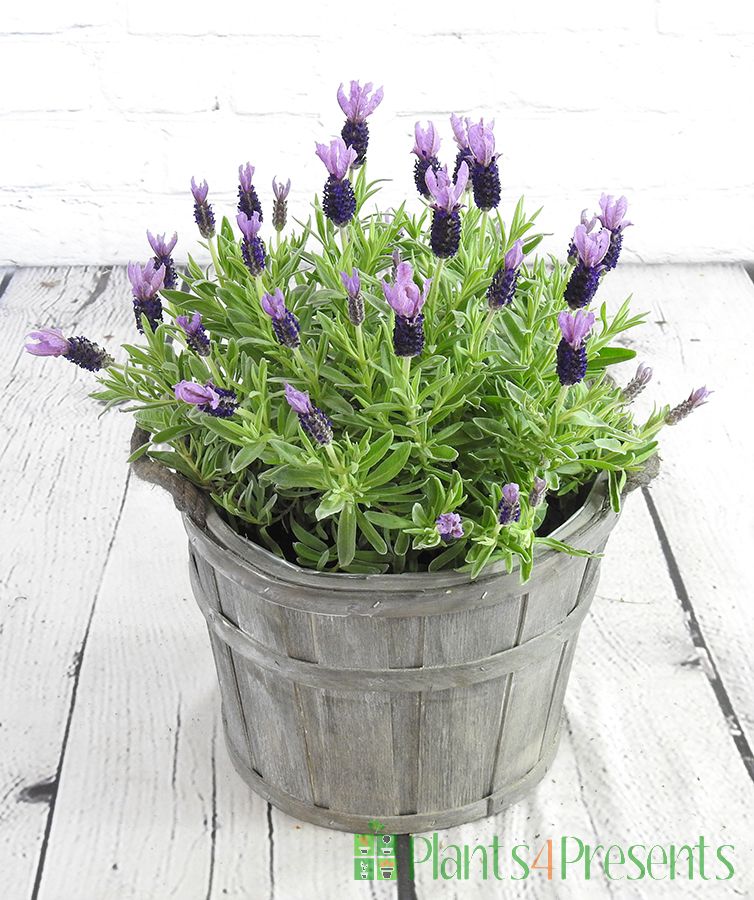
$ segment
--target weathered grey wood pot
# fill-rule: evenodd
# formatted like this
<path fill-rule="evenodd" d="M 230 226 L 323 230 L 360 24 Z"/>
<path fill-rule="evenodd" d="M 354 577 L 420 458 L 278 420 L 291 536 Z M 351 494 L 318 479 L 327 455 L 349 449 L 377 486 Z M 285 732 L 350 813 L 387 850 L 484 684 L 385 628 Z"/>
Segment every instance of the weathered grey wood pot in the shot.
<path fill-rule="evenodd" d="M 493 569 L 474 582 L 459 573 L 367 576 L 331 575 L 304 570 L 278 558 L 238 536 L 211 509 L 202 527 L 185 514 L 193 589 L 208 625 L 220 684 L 227 745 L 236 769 L 254 790 L 286 812 L 302 820 L 346 831 L 367 832 L 370 819 L 379 819 L 391 833 L 434 830 L 490 815 L 525 795 L 544 776 L 556 752 L 564 696 L 579 629 L 597 587 L 599 558 L 576 558 L 548 550 L 541 553 L 531 581 L 522 587 L 518 574 Z M 557 537 L 590 551 L 601 552 L 617 517 L 608 507 L 604 480 L 598 479 L 583 508 L 557 531 Z"/>

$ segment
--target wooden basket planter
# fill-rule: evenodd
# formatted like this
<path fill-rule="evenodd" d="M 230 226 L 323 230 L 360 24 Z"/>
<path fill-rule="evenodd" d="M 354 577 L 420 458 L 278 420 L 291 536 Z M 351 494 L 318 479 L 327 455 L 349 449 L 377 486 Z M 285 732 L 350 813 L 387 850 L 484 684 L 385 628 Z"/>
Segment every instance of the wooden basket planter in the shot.
<path fill-rule="evenodd" d="M 517 570 L 509 575 L 494 566 L 474 583 L 459 573 L 360 576 L 319 574 L 287 563 L 240 537 L 211 509 L 201 527 L 186 513 L 192 586 L 208 625 L 220 685 L 227 745 L 236 770 L 257 793 L 296 818 L 344 831 L 368 832 L 370 820 L 379 819 L 389 833 L 405 833 L 443 828 L 491 815 L 525 795 L 543 776 L 556 754 L 565 689 L 580 627 L 596 589 L 600 559 L 575 558 L 548 549 L 540 554 L 532 579 L 522 587 Z M 561 540 L 600 553 L 618 517 L 608 508 L 605 481 L 599 478 L 582 508 L 555 533 Z"/>

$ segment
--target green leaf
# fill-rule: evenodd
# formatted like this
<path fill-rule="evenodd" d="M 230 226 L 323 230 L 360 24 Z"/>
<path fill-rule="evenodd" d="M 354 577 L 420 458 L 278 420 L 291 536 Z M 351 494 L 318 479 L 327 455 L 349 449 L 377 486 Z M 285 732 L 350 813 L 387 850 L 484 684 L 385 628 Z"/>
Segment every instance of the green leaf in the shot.
<path fill-rule="evenodd" d="M 591 558 L 601 558 L 603 554 L 593 552 L 574 547 L 566 543 L 551 537 L 548 536 L 544 537 L 534 537 L 534 544 L 545 546 L 576 557 Z"/>
<path fill-rule="evenodd" d="M 377 553 L 384 555 L 389 551 L 386 543 L 382 537 L 363 513 L 359 510 L 357 515 L 357 519 L 360 530 Z"/>
<path fill-rule="evenodd" d="M 404 468 L 411 452 L 411 443 L 400 443 L 397 447 L 368 477 L 364 483 L 365 488 L 369 489 L 373 489 L 394 479 Z"/>
<path fill-rule="evenodd" d="M 337 534 L 337 544 L 338 560 L 339 566 L 344 567 L 349 565 L 354 559 L 356 548 L 356 513 L 354 503 L 348 503 L 343 508 L 339 516 Z"/>
<path fill-rule="evenodd" d="M 240 472 L 260 457 L 266 445 L 266 441 L 255 441 L 238 451 L 232 460 L 230 469 L 233 474 Z"/>

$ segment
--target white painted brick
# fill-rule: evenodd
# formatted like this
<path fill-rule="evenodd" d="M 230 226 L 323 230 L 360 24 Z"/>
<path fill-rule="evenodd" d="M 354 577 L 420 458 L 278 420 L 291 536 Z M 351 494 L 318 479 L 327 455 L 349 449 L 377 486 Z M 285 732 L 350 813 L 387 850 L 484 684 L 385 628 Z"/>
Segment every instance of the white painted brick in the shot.
<path fill-rule="evenodd" d="M 119 14 L 114 4 L 96 0 L 25 0 L 25 2 L 9 2 L 3 4 L 2 18 L 0 22 L 0 32 L 7 34 L 49 34 L 69 28 L 77 28 L 106 24 Z"/>
<path fill-rule="evenodd" d="M 200 113 L 225 104 L 227 95 L 227 71 L 224 60 L 226 54 L 220 45 L 212 41 L 198 42 L 182 40 L 130 38 L 114 43 L 99 55 L 103 90 L 114 109 L 138 113 Z"/>
<path fill-rule="evenodd" d="M 0 106 L 3 112 L 65 111 L 87 110 L 95 103 L 99 93 L 94 60 L 79 47 L 51 39 L 4 42 L 0 48 L 0 82 L 3 86 L 3 95 Z"/>
<path fill-rule="evenodd" d="M 754 5 L 748 0 L 717 0 L 713 3 L 702 0 L 658 0 L 657 22 L 659 30 L 664 33 L 687 34 L 692 33 L 734 35 L 754 33 Z"/>

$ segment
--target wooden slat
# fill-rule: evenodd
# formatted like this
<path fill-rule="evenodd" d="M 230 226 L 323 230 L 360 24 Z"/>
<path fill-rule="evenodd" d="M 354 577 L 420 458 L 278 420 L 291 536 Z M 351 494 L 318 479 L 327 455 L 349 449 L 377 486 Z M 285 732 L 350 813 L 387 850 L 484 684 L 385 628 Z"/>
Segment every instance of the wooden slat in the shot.
<path fill-rule="evenodd" d="M 130 423 L 117 414 L 99 418 L 101 409 L 86 396 L 94 385 L 91 375 L 59 359 L 37 359 L 23 352 L 23 336 L 35 327 L 60 325 L 68 333 L 86 333 L 111 348 L 132 335 L 130 306 L 123 272 L 110 278 L 108 268 L 72 269 L 29 269 L 16 271 L 0 299 L 0 325 L 4 350 L 0 358 L 0 379 L 3 385 L 3 416 L 0 425 L 0 590 L 2 645 L 0 670 L 0 869 L 6 892 L 22 897 L 33 886 L 57 787 L 57 776 L 84 642 L 122 501 L 127 474 L 124 463 Z"/>

